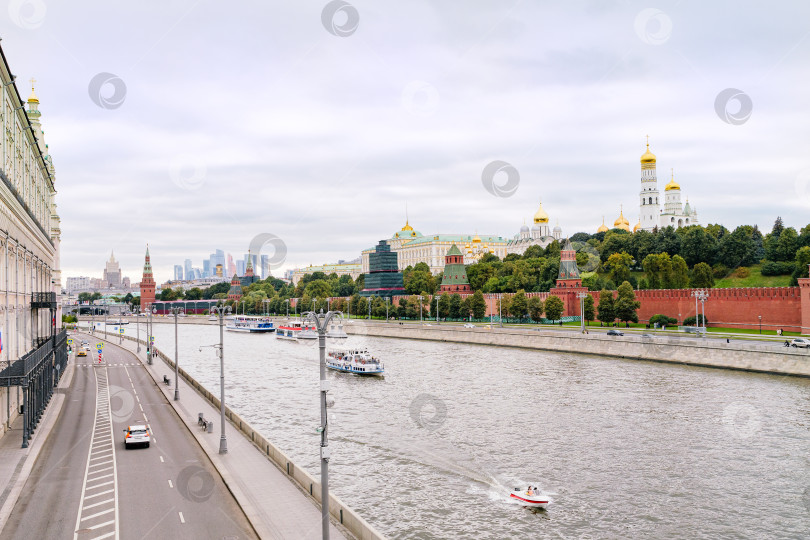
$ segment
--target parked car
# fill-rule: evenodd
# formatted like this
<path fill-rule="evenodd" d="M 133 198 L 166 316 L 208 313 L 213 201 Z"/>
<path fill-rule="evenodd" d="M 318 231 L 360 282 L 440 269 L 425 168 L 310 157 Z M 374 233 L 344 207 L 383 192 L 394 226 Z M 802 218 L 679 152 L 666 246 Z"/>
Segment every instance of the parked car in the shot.
<path fill-rule="evenodd" d="M 150 433 L 145 425 L 132 425 L 124 429 L 125 434 L 125 448 L 128 449 L 132 446 L 138 445 L 142 445 L 146 447 L 150 447 Z"/>
<path fill-rule="evenodd" d="M 802 338 L 794 338 L 791 342 L 791 347 L 804 348 L 810 348 L 810 339 Z"/>
<path fill-rule="evenodd" d="M 475 328 L 475 325 L 471 323 L 467 323 L 463 325 L 465 329 L 466 328 Z"/>
<path fill-rule="evenodd" d="M 608 329 L 607 335 L 618 336 L 624 336 L 624 334 L 622 331 L 615 329 L 610 329 L 609 331 Z"/>

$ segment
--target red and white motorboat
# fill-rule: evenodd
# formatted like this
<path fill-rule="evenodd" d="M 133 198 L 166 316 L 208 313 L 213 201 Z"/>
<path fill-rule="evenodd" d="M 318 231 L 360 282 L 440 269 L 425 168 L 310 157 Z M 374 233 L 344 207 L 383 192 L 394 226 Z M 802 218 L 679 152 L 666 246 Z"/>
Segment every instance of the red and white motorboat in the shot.
<path fill-rule="evenodd" d="M 526 490 L 522 490 L 519 488 L 515 488 L 510 494 L 510 498 L 516 501 L 524 507 L 535 507 L 544 508 L 548 505 L 550 501 L 549 497 L 545 495 L 535 488 L 530 488 Z"/>

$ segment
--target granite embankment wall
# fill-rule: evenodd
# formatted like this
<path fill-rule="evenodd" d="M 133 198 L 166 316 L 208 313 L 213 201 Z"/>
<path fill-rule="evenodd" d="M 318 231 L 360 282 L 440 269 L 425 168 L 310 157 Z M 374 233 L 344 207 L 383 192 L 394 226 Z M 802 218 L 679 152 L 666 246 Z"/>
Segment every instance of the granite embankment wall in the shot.
<path fill-rule="evenodd" d="M 611 336 L 601 333 L 582 334 L 577 331 L 551 330 L 540 331 L 532 329 L 480 327 L 472 330 L 453 325 L 436 325 L 427 327 L 411 324 L 401 325 L 394 323 L 369 323 L 353 320 L 345 326 L 347 333 L 396 338 L 415 339 L 544 350 L 653 361 L 797 376 L 810 377 L 810 350 L 782 347 L 778 343 L 770 344 L 749 343 L 738 341 L 727 342 L 721 339 L 672 337 L 657 335 L 653 338 L 644 338 L 639 335 Z"/>
<path fill-rule="evenodd" d="M 308 493 L 319 505 L 321 501 L 321 483 L 303 469 L 298 467 L 292 460 L 265 438 L 247 422 L 225 405 L 225 417 L 272 462 L 288 475 L 299 487 Z M 329 499 L 329 506 L 330 514 L 355 536 L 360 540 L 384 540 L 384 536 L 377 531 L 361 517 L 336 497 L 330 494 Z M 220 400 L 197 381 L 182 368 L 178 368 L 179 375 L 218 410 L 220 407 Z M 173 369 L 175 361 L 157 348 L 157 355 Z M 137 341 L 134 337 L 124 336 L 126 340 Z M 147 343 L 141 339 L 141 343 L 144 347 Z M 108 335 L 114 335 L 111 331 Z"/>

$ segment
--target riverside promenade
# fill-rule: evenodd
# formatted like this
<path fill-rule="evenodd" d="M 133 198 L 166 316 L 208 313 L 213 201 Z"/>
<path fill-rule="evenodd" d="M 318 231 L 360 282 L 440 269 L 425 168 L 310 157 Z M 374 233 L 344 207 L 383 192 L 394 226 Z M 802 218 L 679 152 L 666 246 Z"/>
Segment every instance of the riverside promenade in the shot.
<path fill-rule="evenodd" d="M 146 369 L 189 431 L 207 455 L 260 537 L 264 539 L 321 539 L 321 512 L 317 503 L 272 462 L 249 440 L 229 422 L 225 422 L 228 451 L 225 455 L 218 454 L 220 438 L 220 411 L 216 409 L 181 377 L 179 381 L 179 401 L 174 401 L 174 371 L 159 357 L 154 358 L 152 366 L 148 364 L 144 344 L 139 355 L 134 342 L 126 340 L 120 345 L 117 338 L 103 337 L 97 331 L 94 337 L 130 351 Z M 356 538 L 349 531 L 333 520 L 330 526 L 330 538 Z M 198 424 L 198 413 L 203 413 L 205 419 L 214 421 L 215 428 L 213 433 L 207 433 Z M 170 378 L 171 386 L 163 384 L 163 376 Z"/>

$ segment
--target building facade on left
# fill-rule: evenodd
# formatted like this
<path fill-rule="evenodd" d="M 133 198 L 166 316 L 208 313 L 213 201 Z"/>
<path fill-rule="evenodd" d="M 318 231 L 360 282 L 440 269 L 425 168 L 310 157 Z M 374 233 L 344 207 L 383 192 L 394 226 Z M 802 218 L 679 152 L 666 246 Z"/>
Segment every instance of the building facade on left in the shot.
<path fill-rule="evenodd" d="M 13 426 L 21 425 L 23 448 L 35 432 L 39 417 L 46 406 L 67 363 L 66 331 L 61 331 L 61 310 L 57 298 L 61 291 L 60 254 L 60 222 L 56 204 L 55 171 L 44 136 L 39 108 L 40 103 L 34 91 L 35 80 L 31 78 L 31 95 L 24 102 L 4 52 L 0 46 L 0 121 L 2 125 L 0 152 L 0 253 L 4 259 L 0 262 L 0 388 L 0 429 L 4 434 Z"/>

